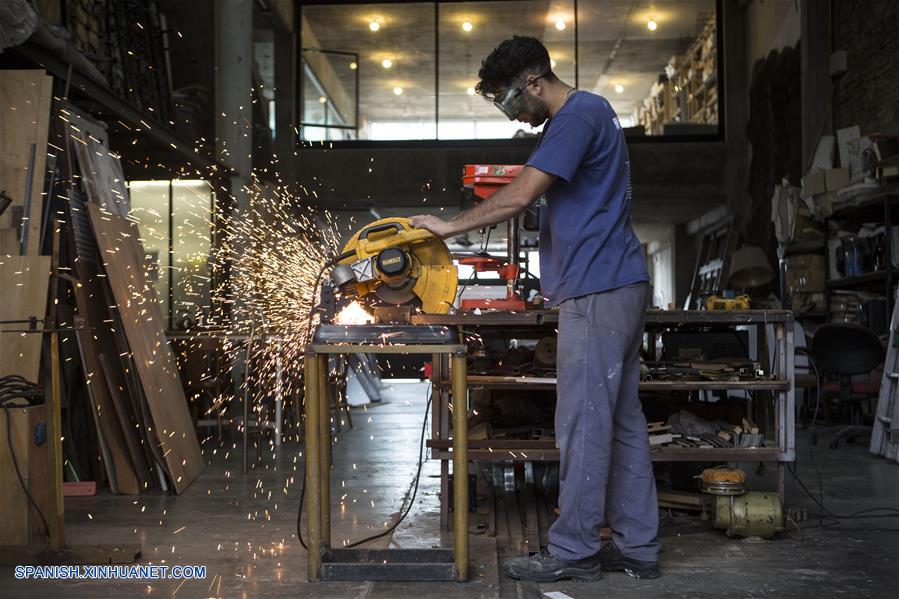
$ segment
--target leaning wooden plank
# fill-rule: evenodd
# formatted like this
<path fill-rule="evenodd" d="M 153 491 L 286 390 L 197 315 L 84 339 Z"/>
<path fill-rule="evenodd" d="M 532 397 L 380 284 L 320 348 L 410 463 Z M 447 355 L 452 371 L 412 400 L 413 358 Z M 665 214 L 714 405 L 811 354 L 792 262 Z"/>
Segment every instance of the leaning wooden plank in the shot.
<path fill-rule="evenodd" d="M 146 275 L 144 267 L 145 255 L 135 223 L 105 210 L 91 202 L 87 207 L 101 256 L 131 352 L 132 357 L 153 421 L 154 430 L 150 431 L 159 443 L 175 491 L 181 494 L 203 470 L 202 455 L 179 375 L 174 355 L 164 333 L 164 322 L 155 288 Z"/>
<path fill-rule="evenodd" d="M 0 217 L 0 228 L 22 225 L 22 237 L 26 240 L 24 255 L 37 255 L 41 251 L 39 247 L 47 150 L 47 140 L 53 80 L 42 70 L 1 70 L 0 75 L 0 189 L 5 190 L 14 201 Z"/>
<path fill-rule="evenodd" d="M 76 331 L 76 338 L 83 367 L 88 394 L 95 413 L 95 420 L 109 448 L 108 460 L 112 463 L 105 465 L 114 470 L 117 488 L 112 491 L 124 494 L 138 494 L 142 489 L 126 439 L 126 435 L 132 435 L 134 430 L 120 426 L 114 403 L 106 383 L 106 378 L 99 361 L 99 354 L 92 335 L 87 329 L 85 318 L 78 316 L 74 320 Z"/>
<path fill-rule="evenodd" d="M 41 321 L 45 318 L 50 270 L 50 256 L 0 256 L 0 321 L 26 320 L 34 316 Z M 4 332 L 0 334 L 0 376 L 15 374 L 22 376 L 32 382 L 39 382 L 40 358 L 42 335 L 34 333 Z M 21 324 L 4 324 L 0 326 L 2 331 L 28 329 L 28 323 Z M 42 322 L 38 322 L 38 327 L 42 327 Z"/>
<path fill-rule="evenodd" d="M 135 421 L 123 396 L 121 387 L 116 383 L 116 375 L 106 355 L 98 353 L 97 357 L 104 382 L 116 413 L 131 460 L 134 465 L 141 491 L 148 489 L 151 481 L 149 468 L 140 445 L 140 441 Z"/>

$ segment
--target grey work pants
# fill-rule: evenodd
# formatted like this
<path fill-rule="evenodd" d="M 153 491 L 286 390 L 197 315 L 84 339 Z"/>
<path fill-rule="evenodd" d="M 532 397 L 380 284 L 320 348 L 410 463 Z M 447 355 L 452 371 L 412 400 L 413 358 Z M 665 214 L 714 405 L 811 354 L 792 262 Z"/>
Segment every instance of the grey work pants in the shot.
<path fill-rule="evenodd" d="M 641 283 L 568 300 L 560 305 L 557 360 L 557 403 L 555 417 L 556 438 L 560 453 L 560 477 L 559 516 L 549 530 L 549 550 L 558 559 L 573 561 L 594 555 L 601 548 L 600 529 L 604 522 L 611 528 L 614 542 L 625 556 L 642 561 L 656 561 L 659 552 L 657 495 L 650 457 L 646 422 L 638 396 L 639 374 L 639 350 L 642 342 L 647 284 Z"/>

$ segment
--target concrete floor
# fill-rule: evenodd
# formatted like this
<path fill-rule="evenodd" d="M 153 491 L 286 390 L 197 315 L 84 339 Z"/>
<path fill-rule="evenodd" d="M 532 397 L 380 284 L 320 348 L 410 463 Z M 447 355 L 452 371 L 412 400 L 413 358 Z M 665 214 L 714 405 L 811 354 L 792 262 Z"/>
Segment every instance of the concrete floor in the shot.
<path fill-rule="evenodd" d="M 598 583 L 522 584 L 499 575 L 497 555 L 509 552 L 504 540 L 472 535 L 472 579 L 470 583 L 307 583 L 305 553 L 296 540 L 296 519 L 302 459 L 294 442 L 275 450 L 267 449 L 249 475 L 240 474 L 240 450 L 232 447 L 205 451 L 210 463 L 203 475 L 179 498 L 154 492 L 135 497 L 102 494 L 92 498 L 69 498 L 65 504 L 68 543 L 142 543 L 143 563 L 206 565 L 208 577 L 202 581 L 15 581 L 12 567 L 0 568 L 0 594 L 3 598 L 62 596 L 69 598 L 106 596 L 273 597 L 393 598 L 440 594 L 442 598 L 537 598 L 555 590 L 577 599 L 592 597 L 746 597 L 895 596 L 896 561 L 899 557 L 899 517 L 828 521 L 822 529 L 815 520 L 802 523 L 804 530 L 781 535 L 773 541 L 732 540 L 699 524 L 686 529 L 663 528 L 662 579 L 638 582 L 621 574 L 610 574 Z M 341 434 L 334 449 L 333 540 L 356 539 L 382 529 L 399 508 L 415 471 L 426 386 L 396 383 L 385 391 L 385 403 L 354 413 L 355 429 Z M 869 455 L 864 444 L 829 450 L 824 440 L 814 451 L 824 484 L 825 504 L 833 513 L 844 514 L 875 506 L 899 507 L 899 465 Z M 393 536 L 391 547 L 427 547 L 439 544 L 438 463 L 430 461 L 425 466 L 415 507 Z M 798 473 L 809 488 L 818 489 L 801 430 Z M 792 506 L 815 507 L 797 485 L 790 485 Z M 756 489 L 774 489 L 773 472 L 754 482 Z"/>

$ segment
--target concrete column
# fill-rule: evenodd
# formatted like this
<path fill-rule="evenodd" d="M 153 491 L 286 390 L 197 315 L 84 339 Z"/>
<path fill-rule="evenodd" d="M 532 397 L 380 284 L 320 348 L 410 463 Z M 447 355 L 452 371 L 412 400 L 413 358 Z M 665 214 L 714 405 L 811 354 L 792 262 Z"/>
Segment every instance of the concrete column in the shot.
<path fill-rule="evenodd" d="M 249 196 L 244 189 L 249 179 L 252 168 L 252 123 L 253 5 L 252 0 L 227 0 L 215 2 L 215 49 L 216 53 L 215 84 L 216 128 L 216 157 L 233 171 L 230 178 L 232 195 L 235 201 L 235 207 L 243 211 L 249 209 Z"/>
<path fill-rule="evenodd" d="M 297 113 L 298 107 L 296 94 L 297 86 L 297 36 L 291 32 L 283 32 L 276 29 L 274 33 L 275 77 L 275 131 L 274 150 L 278 160 L 276 165 L 279 176 L 279 182 L 287 187 L 292 193 L 296 193 L 295 184 L 296 180 L 295 167 L 296 160 L 295 151 L 296 127 L 298 123 Z"/>

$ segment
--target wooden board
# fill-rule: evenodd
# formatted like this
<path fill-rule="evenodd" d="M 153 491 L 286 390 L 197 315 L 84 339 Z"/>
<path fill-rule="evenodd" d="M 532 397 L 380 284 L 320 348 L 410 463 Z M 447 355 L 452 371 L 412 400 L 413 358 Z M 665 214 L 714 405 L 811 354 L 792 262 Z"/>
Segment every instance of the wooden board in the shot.
<path fill-rule="evenodd" d="M 45 318 L 50 269 L 50 256 L 0 256 L 0 321 L 17 320 L 24 320 L 34 316 L 41 320 Z M 39 382 L 41 344 L 43 335 L 31 333 L 11 333 L 0 333 L 0 376 L 17 374 L 32 382 Z M 0 325 L 0 330 L 27 329 L 27 324 Z M 39 328 L 44 323 L 38 323 Z"/>
<path fill-rule="evenodd" d="M 86 330 L 86 320 L 82 317 L 75 317 L 76 337 L 84 369 L 88 394 L 95 413 L 95 421 L 108 449 L 108 462 L 105 466 L 114 470 L 114 479 L 110 475 L 110 480 L 116 482 L 110 486 L 113 493 L 136 494 L 142 490 L 141 483 L 138 479 L 126 437 L 133 436 L 135 430 L 130 426 L 122 426 L 99 360 L 100 356 L 94 343 L 90 332 Z"/>
<path fill-rule="evenodd" d="M 47 517 L 50 513 L 47 442 L 37 446 L 34 441 L 34 431 L 39 422 L 46 420 L 46 409 L 44 405 L 27 408 L 10 408 L 8 412 L 11 418 L 10 427 L 15 455 L 14 464 L 7 441 L 7 411 L 0 408 L 0 507 L 0 545 L 20 545 L 46 541 L 45 529 L 38 513 L 30 504 L 19 483 L 15 468 L 16 464 L 33 498 Z"/>
<path fill-rule="evenodd" d="M 140 445 L 134 418 L 122 395 L 122 390 L 118 384 L 114 371 L 106 355 L 99 353 L 97 355 L 102 376 L 121 428 L 131 461 L 135 468 L 141 490 L 146 490 L 150 485 L 149 468 Z"/>
<path fill-rule="evenodd" d="M 31 181 L 30 208 L 25 225 L 29 228 L 26 255 L 37 255 L 40 250 L 39 245 L 43 203 L 44 179 L 47 154 L 47 143 L 53 80 L 42 70 L 1 70 L 0 75 L 0 189 L 5 190 L 14 201 L 0 217 L 0 228 L 12 227 L 14 206 L 24 206 L 29 177 Z"/>
<path fill-rule="evenodd" d="M 164 321 L 155 287 L 148 279 L 144 267 L 145 253 L 139 240 L 138 228 L 134 222 L 105 211 L 93 202 L 87 205 L 90 218 L 107 276 L 130 348 L 133 361 L 153 420 L 153 431 L 162 451 L 175 491 L 181 494 L 203 470 L 203 460 L 194 426 L 183 390 L 174 355 L 164 334 Z"/>

